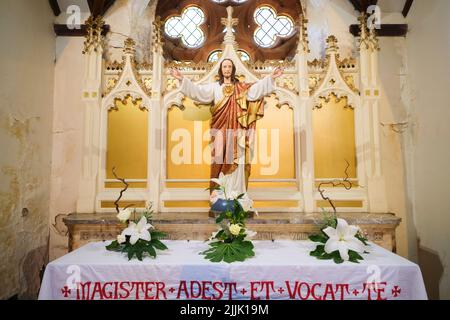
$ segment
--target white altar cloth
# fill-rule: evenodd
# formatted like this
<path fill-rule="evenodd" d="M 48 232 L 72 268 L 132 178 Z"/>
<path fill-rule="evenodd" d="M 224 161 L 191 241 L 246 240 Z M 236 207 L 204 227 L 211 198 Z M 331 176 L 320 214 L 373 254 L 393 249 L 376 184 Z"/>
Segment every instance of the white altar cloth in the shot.
<path fill-rule="evenodd" d="M 199 241 L 164 241 L 170 250 L 159 251 L 156 259 L 147 257 L 142 262 L 134 259 L 129 262 L 125 254 L 107 251 L 105 247 L 109 242 L 90 243 L 48 264 L 44 276 L 39 296 L 39 300 L 116 300 L 125 299 L 148 300 L 235 300 L 250 299 L 273 300 L 367 300 L 386 299 L 390 300 L 427 299 L 421 271 L 417 265 L 374 244 L 370 244 L 370 254 L 364 254 L 365 260 L 358 264 L 348 262 L 338 265 L 331 261 L 319 260 L 309 255 L 309 251 L 315 248 L 315 243 L 308 241 L 255 241 L 255 257 L 245 261 L 230 264 L 209 262 L 200 253 L 208 248 L 207 243 Z"/>

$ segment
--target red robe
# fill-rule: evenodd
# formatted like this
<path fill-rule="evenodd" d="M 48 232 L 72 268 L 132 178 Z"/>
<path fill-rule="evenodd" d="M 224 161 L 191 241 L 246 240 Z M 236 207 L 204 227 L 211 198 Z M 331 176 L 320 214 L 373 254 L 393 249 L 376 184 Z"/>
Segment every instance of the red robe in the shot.
<path fill-rule="evenodd" d="M 247 101 L 246 97 L 248 89 L 253 85 L 239 82 L 234 85 L 226 85 L 224 88 L 224 99 L 214 106 L 211 110 L 212 114 L 211 125 L 211 129 L 221 130 L 222 135 L 212 136 L 212 140 L 213 144 L 212 153 L 211 178 L 218 178 L 221 171 L 225 176 L 235 171 L 238 166 L 237 159 L 239 158 L 238 149 L 238 129 L 246 131 L 245 140 L 245 179 L 246 189 L 248 189 L 248 181 L 251 171 L 251 163 L 252 157 L 250 147 L 254 137 L 256 126 L 256 121 L 260 119 L 264 116 L 264 109 L 263 98 L 256 101 Z M 218 157 L 219 161 L 215 161 L 216 150 L 219 152 Z M 209 187 L 216 187 L 215 183 L 211 182 Z M 232 134 L 232 139 L 228 139 L 227 135 Z M 217 141 L 217 139 L 222 139 L 222 141 Z"/>

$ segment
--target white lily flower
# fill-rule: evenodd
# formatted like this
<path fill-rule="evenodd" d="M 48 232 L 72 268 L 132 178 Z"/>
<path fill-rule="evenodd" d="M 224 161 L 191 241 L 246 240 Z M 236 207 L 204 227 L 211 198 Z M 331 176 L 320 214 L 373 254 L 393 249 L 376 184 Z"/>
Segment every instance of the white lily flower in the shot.
<path fill-rule="evenodd" d="M 144 215 L 137 224 L 134 222 L 130 222 L 129 226 L 122 233 L 122 235 L 126 236 L 130 236 L 130 244 L 134 245 L 139 239 L 146 240 L 144 241 L 149 241 L 151 240 L 151 236 L 149 231 L 148 230 L 153 227 L 151 224 L 147 223 L 147 219 Z"/>
<path fill-rule="evenodd" d="M 212 232 L 211 236 L 208 240 L 210 241 L 214 240 L 216 236 L 222 229 L 220 227 L 217 231 L 213 232 Z"/>
<path fill-rule="evenodd" d="M 325 252 L 329 254 L 335 251 L 339 251 L 341 258 L 345 261 L 349 261 L 349 256 L 348 251 L 352 250 L 358 253 L 363 253 L 365 250 L 365 244 L 355 237 L 359 229 L 357 226 L 348 225 L 346 221 L 342 219 L 337 219 L 337 224 L 336 228 L 328 227 L 323 230 L 323 231 L 329 238 L 325 245 Z"/>
<path fill-rule="evenodd" d="M 249 211 L 253 209 L 253 200 L 251 199 L 250 198 L 246 192 L 243 197 L 240 199 L 238 199 L 239 202 L 244 211 L 248 212 Z"/>
<path fill-rule="evenodd" d="M 226 180 L 225 176 L 222 171 L 221 173 L 220 171 L 219 177 L 217 178 L 212 178 L 211 181 L 217 184 L 222 187 L 225 186 Z"/>
<path fill-rule="evenodd" d="M 117 236 L 117 242 L 120 244 L 122 244 L 126 242 L 126 238 L 125 235 L 121 234 Z"/>
<path fill-rule="evenodd" d="M 247 229 L 246 230 L 246 238 L 245 236 L 244 240 L 249 240 L 253 238 L 257 235 L 257 232 Z"/>
<path fill-rule="evenodd" d="M 131 209 L 129 208 L 128 208 L 124 210 L 120 210 L 116 217 L 122 222 L 125 222 L 129 220 L 132 213 Z"/>
<path fill-rule="evenodd" d="M 215 190 L 211 193 L 210 198 L 210 203 L 213 204 L 218 200 L 221 199 L 225 199 L 225 195 L 223 191 L 221 190 Z"/>
<path fill-rule="evenodd" d="M 221 172 L 218 178 L 212 178 L 211 181 L 219 185 L 220 186 L 220 190 L 223 194 L 224 192 L 224 197 L 222 198 L 230 199 L 230 197 L 225 197 L 226 194 L 232 189 L 231 186 L 231 180 L 229 175 L 224 175 L 223 172 Z M 215 190 L 215 191 L 219 191 L 219 190 Z"/>
<path fill-rule="evenodd" d="M 236 199 L 239 195 L 237 191 L 231 191 L 228 195 L 227 200 L 232 200 Z"/>

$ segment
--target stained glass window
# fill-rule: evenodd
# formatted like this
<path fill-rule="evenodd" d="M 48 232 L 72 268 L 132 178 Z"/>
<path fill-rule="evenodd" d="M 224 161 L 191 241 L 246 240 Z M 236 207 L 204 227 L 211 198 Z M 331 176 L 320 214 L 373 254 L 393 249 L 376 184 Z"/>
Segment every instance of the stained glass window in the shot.
<path fill-rule="evenodd" d="M 201 30 L 200 25 L 204 23 L 205 19 L 205 14 L 200 8 L 192 6 L 185 9 L 181 16 L 170 17 L 165 24 L 165 32 L 169 37 L 176 38 L 181 38 L 184 45 L 189 48 L 196 48 L 202 45 L 205 40 L 205 36 L 203 31 Z"/>
<path fill-rule="evenodd" d="M 257 44 L 262 47 L 266 48 L 270 48 L 276 43 L 277 37 L 286 38 L 293 34 L 294 26 L 292 19 L 290 17 L 282 15 L 277 15 L 275 11 L 270 7 L 266 6 L 262 6 L 255 10 L 254 18 L 258 26 L 254 34 L 254 39 Z"/>
<path fill-rule="evenodd" d="M 219 59 L 219 57 L 222 52 L 221 50 L 218 50 L 214 51 L 210 54 L 208 58 L 208 62 L 217 62 Z"/>
<path fill-rule="evenodd" d="M 219 57 L 222 52 L 222 50 L 215 50 L 210 54 L 208 58 L 208 62 L 217 62 L 219 59 Z M 247 62 L 245 61 L 250 61 L 250 56 L 243 50 L 238 50 L 238 54 L 239 54 L 242 61 Z"/>

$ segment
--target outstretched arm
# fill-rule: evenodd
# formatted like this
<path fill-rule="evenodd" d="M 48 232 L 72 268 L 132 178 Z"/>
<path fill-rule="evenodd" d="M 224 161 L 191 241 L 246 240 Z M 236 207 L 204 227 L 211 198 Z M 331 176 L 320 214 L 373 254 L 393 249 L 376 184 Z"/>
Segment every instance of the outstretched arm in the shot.
<path fill-rule="evenodd" d="M 181 81 L 181 86 L 180 90 L 183 94 L 187 96 L 193 100 L 200 103 L 211 103 L 214 99 L 214 90 L 212 84 L 200 85 L 196 85 L 189 79 L 183 76 L 177 69 L 173 68 L 171 70 L 171 75 L 177 80 Z"/>
<path fill-rule="evenodd" d="M 250 101 L 255 101 L 260 99 L 274 91 L 275 87 L 275 79 L 279 77 L 283 74 L 283 69 L 278 67 L 273 71 L 271 75 L 264 78 L 258 81 L 251 86 L 247 94 L 247 99 Z"/>

